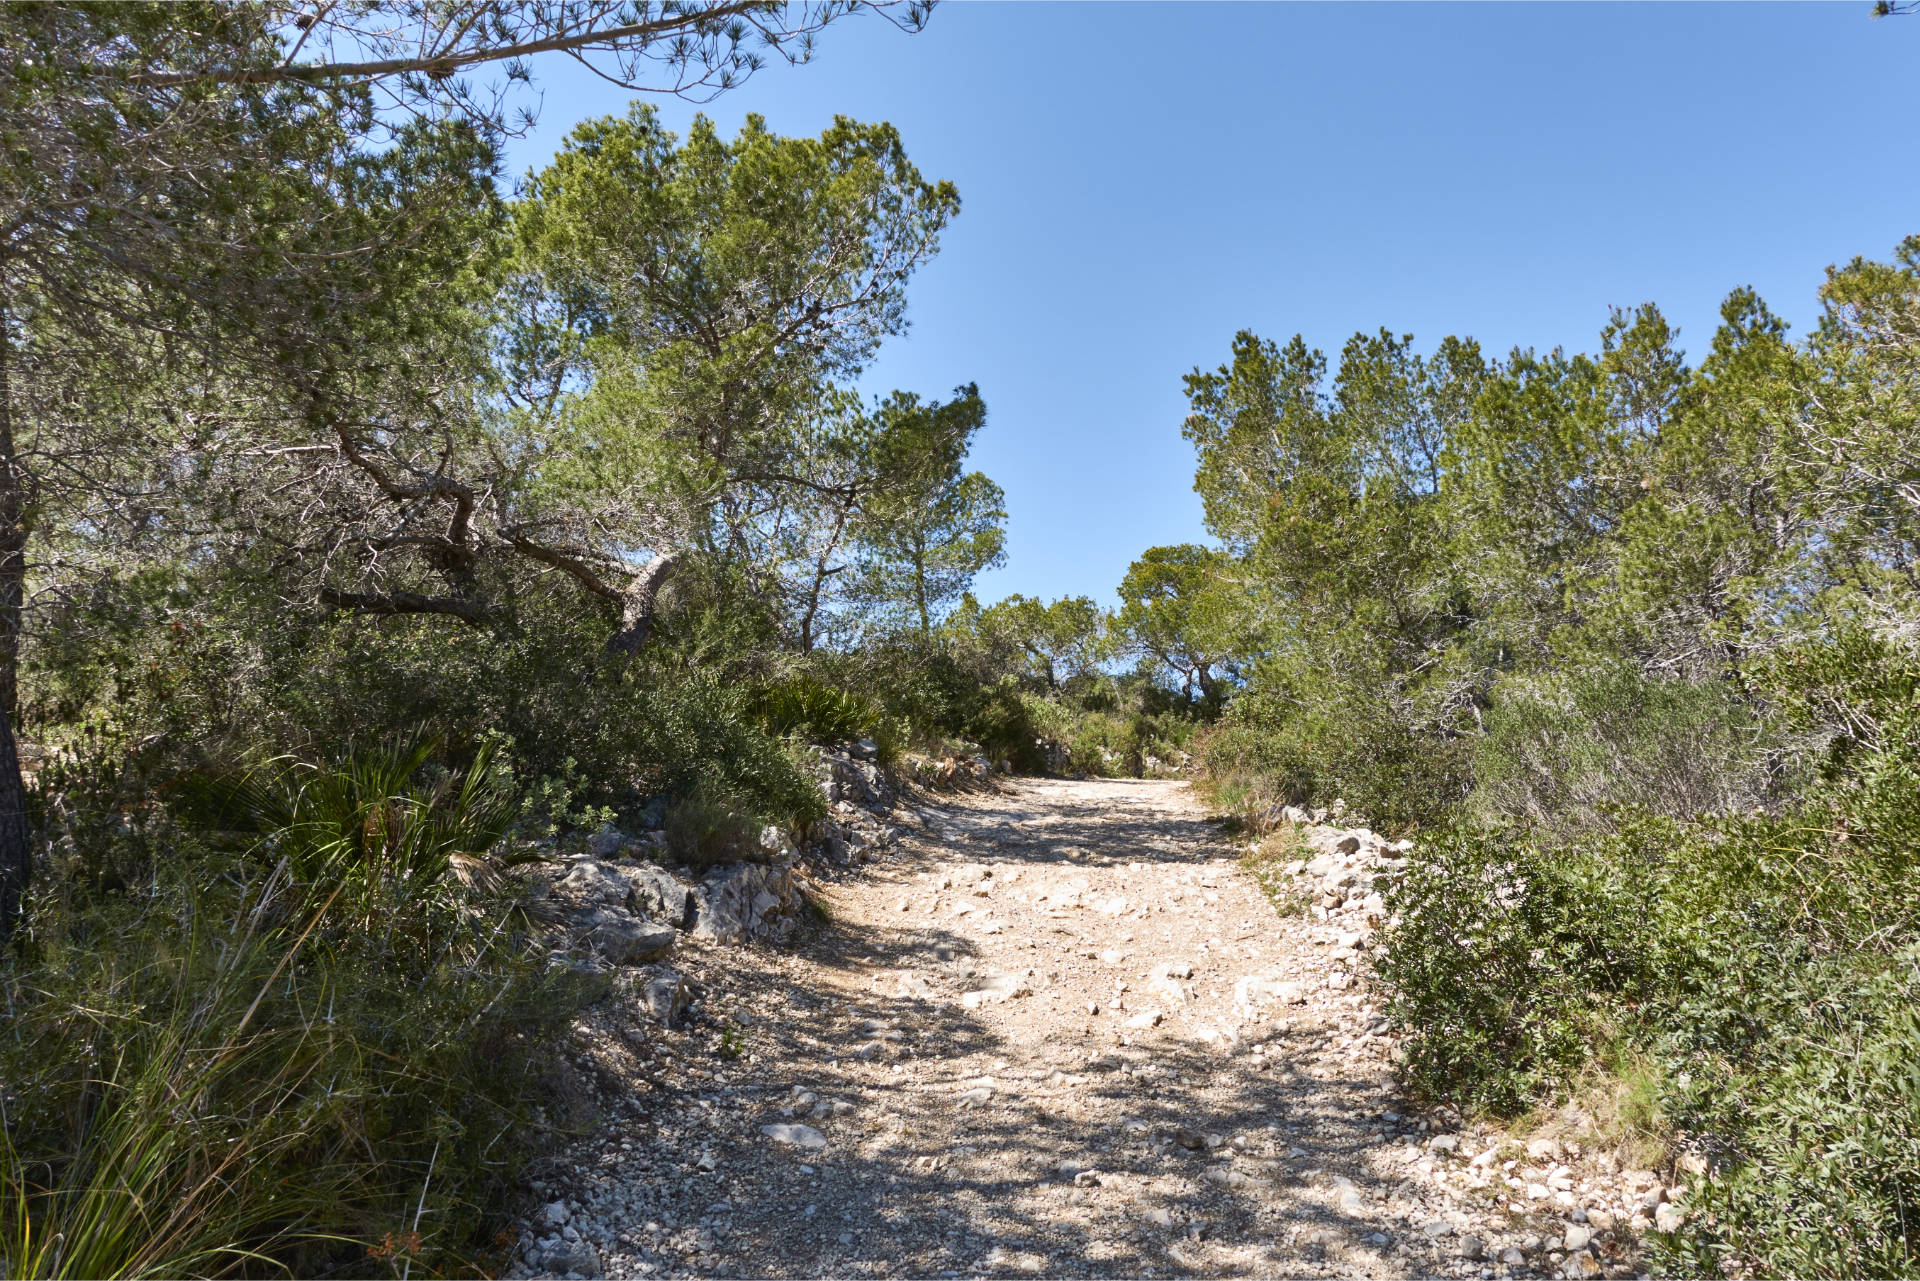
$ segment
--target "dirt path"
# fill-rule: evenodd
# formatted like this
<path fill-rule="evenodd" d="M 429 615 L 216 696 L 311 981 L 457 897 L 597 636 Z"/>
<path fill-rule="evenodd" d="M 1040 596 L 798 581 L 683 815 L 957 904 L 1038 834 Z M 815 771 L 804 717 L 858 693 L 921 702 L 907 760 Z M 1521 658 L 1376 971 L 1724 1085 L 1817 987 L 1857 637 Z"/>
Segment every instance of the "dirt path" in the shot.
<path fill-rule="evenodd" d="M 620 1107 L 535 1190 L 549 1208 L 523 1275 L 900 1276 L 1018 1275 L 1508 1276 L 1502 1234 L 1433 1172 L 1427 1124 L 1400 1117 L 1366 997 L 1326 983 L 1335 973 L 1327 927 L 1274 910 L 1182 783 L 1022 780 L 929 809 L 888 859 L 813 888 L 829 919 L 792 949 L 710 949 L 682 958 L 703 994 L 688 1031 L 613 1034 L 593 1065 L 628 1093 Z M 1300 984 L 1257 1009 L 1236 1004 L 1236 983 L 1249 976 Z"/>

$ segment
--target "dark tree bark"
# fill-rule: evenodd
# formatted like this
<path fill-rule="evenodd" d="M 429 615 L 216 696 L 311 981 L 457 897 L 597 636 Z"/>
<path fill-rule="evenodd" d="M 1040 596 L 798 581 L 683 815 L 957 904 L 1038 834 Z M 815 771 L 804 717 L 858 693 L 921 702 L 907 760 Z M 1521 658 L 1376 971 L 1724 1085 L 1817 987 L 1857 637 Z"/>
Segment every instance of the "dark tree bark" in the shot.
<path fill-rule="evenodd" d="M 25 573 L 25 531 L 20 472 L 13 442 L 9 369 L 8 315 L 4 298 L 0 298 L 0 683 L 0 814 L 0 945 L 12 937 L 32 871 L 24 787 L 13 729 L 17 708 L 17 667 Z"/>
<path fill-rule="evenodd" d="M 9 313 L 5 296 L 0 294 L 0 707 L 11 723 L 19 722 L 17 671 L 19 657 L 26 572 L 26 549 L 27 535 L 23 469 L 15 450 L 11 405 Z"/>
<path fill-rule="evenodd" d="M 31 879 L 32 861 L 25 792 L 11 720 L 0 709 L 0 946 L 4 946 L 11 938 L 21 913 L 25 892 Z"/>

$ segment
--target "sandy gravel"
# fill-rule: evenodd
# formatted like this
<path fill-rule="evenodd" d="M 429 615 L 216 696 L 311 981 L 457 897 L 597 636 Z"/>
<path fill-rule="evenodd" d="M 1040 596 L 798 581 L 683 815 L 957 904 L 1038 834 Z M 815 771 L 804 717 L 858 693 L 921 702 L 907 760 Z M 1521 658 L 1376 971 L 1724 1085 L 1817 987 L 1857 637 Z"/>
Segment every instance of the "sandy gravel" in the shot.
<path fill-rule="evenodd" d="M 1441 1120 L 1402 1116 L 1370 998 L 1334 964 L 1334 930 L 1269 902 L 1181 782 L 1021 780 L 914 812 L 893 854 L 811 886 L 827 917 L 788 948 L 691 948 L 674 959 L 700 996 L 686 1025 L 668 1032 L 621 1008 L 582 1028 L 608 1107 L 600 1126 L 537 1178 L 537 1209 L 517 1274 L 636 1276 L 1512 1276 L 1555 1270 L 1555 1207 L 1463 1193 L 1452 1179 Z M 1259 1005 L 1236 1004 L 1236 983 L 1252 975 L 1282 994 Z"/>

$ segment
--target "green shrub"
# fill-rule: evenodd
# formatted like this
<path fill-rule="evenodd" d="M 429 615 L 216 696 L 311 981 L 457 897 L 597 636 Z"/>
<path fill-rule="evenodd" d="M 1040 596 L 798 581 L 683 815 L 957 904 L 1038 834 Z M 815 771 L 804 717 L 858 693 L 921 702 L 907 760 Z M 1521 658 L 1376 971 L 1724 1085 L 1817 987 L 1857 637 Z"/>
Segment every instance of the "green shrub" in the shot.
<path fill-rule="evenodd" d="M 1039 728 L 1026 701 L 1022 697 L 1017 679 L 1009 677 L 981 691 L 978 701 L 962 726 L 964 736 L 978 743 L 989 760 L 1008 762 L 1017 773 L 1040 773 L 1046 768 L 1045 753 L 1039 742 Z"/>
<path fill-rule="evenodd" d="M 1407 1074 L 1421 1091 L 1512 1112 L 1563 1093 L 1585 1062 L 1620 1051 L 1652 1063 L 1661 1094 L 1644 1108 L 1664 1117 L 1672 1140 L 1708 1158 L 1685 1233 L 1662 1245 L 1667 1267 L 1696 1275 L 1901 1276 L 1920 1270 L 1915 1211 L 1920 1208 L 1920 1018 L 1920 662 L 1889 645 L 1840 634 L 1773 660 L 1766 692 L 1792 717 L 1844 706 L 1850 722 L 1831 736 L 1817 782 L 1788 813 L 1689 821 L 1616 813 L 1612 833 L 1590 832 L 1549 850 L 1475 830 L 1427 840 L 1388 898 L 1401 921 L 1387 931 L 1379 968 L 1396 1022 L 1407 1032 Z"/>
<path fill-rule="evenodd" d="M 766 857 L 757 840 L 765 822 L 764 816 L 752 812 L 743 798 L 729 794 L 720 786 L 711 782 L 698 785 L 674 801 L 665 812 L 664 827 L 668 851 L 674 862 L 698 869 L 733 861 L 760 861 Z"/>
<path fill-rule="evenodd" d="M 1327 685 L 1295 696 L 1261 686 L 1234 700 L 1221 722 L 1197 739 L 1201 775 L 1211 788 L 1234 783 L 1261 805 L 1329 806 L 1339 799 L 1353 818 L 1385 832 L 1400 833 L 1449 824 L 1471 785 L 1470 739 L 1425 731 L 1412 722 L 1410 709 L 1352 685 Z"/>
<path fill-rule="evenodd" d="M 822 745 L 838 745 L 873 734 L 880 719 L 880 710 L 870 699 L 851 691 L 834 688 L 811 676 L 802 673 L 766 687 L 753 699 L 753 713 L 762 727 L 775 736 L 799 736 L 806 741 Z"/>
<path fill-rule="evenodd" d="M 1386 929 L 1377 971 L 1389 990 L 1388 1014 L 1406 1033 L 1404 1070 L 1409 1086 L 1427 1097 L 1455 1100 L 1512 1116 L 1565 1090 L 1586 1063 L 1617 989 L 1631 985 L 1633 918 L 1627 904 L 1580 858 L 1550 856 L 1496 834 L 1456 832 L 1432 835 L 1384 894 L 1398 922 Z"/>
<path fill-rule="evenodd" d="M 519 626 L 489 630 L 454 627 L 439 619 L 286 616 L 272 601 L 222 601 L 232 615 L 221 627 L 155 629 L 160 638 L 126 661 L 139 674 L 120 700 L 94 713 L 111 735 L 172 745 L 171 771 L 199 765 L 218 773 L 257 759 L 264 743 L 306 760 L 339 760 L 404 728 L 409 741 L 498 742 L 499 756 L 526 788 L 542 780 L 567 780 L 566 816 L 639 808 L 655 797 L 680 795 L 710 776 L 771 814 L 805 818 L 818 791 L 781 739 L 758 724 L 744 691 L 760 683 L 724 668 L 687 662 L 660 645 L 627 663 L 609 663 L 602 653 L 604 621 L 557 602 L 526 601 Z M 255 609 L 274 611 L 272 621 L 239 622 Z"/>
<path fill-rule="evenodd" d="M 35 796 L 54 857 L 43 859 L 28 920 L 0 982 L 0 1248 L 0 1276 L 144 1276 L 476 1270 L 522 1161 L 540 1140 L 539 1103 L 569 1016 L 587 993 L 566 971 L 550 970 L 508 881 L 486 855 L 518 810 L 504 768 L 484 749 L 461 772 L 444 769 L 421 747 L 360 752 L 333 766 L 277 760 L 248 775 L 198 779 L 172 791 L 171 801 L 91 814 L 93 807 L 147 787 L 149 760 L 106 739 L 42 774 Z M 138 880 L 104 883 L 74 841 L 114 826 L 147 860 Z"/>
<path fill-rule="evenodd" d="M 274 859 L 285 859 L 300 882 L 320 884 L 414 879 L 432 883 L 451 871 L 469 880 L 489 876 L 498 857 L 494 852 L 520 813 L 511 777 L 496 759 L 494 742 L 483 742 L 466 769 L 457 773 L 431 762 L 439 744 L 432 741 L 354 752 L 337 765 L 319 765 L 283 757 L 239 776 L 190 775 L 172 790 L 178 804 L 203 826 L 264 839 L 255 847 Z"/>
<path fill-rule="evenodd" d="M 9 1276 L 141 1276 L 471 1270 L 531 1141 L 541 1078 L 575 997 L 526 946 L 505 906 L 454 881 L 375 883 L 379 913 L 341 913 L 338 891 L 296 881 L 286 861 L 271 867 L 183 847 L 142 897 L 65 910 L 43 885 L 20 961 L 0 972 L 9 1019 L 0 1035 L 0 1270 Z"/>

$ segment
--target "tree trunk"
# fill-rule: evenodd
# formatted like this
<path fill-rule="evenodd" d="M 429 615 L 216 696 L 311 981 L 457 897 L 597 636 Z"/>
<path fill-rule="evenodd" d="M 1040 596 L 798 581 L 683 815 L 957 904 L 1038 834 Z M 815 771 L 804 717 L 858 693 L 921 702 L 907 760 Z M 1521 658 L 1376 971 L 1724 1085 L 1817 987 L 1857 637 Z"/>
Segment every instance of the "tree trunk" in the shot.
<path fill-rule="evenodd" d="M 815 643 L 814 628 L 826 579 L 838 573 L 845 566 L 829 569 L 828 563 L 837 548 L 845 528 L 846 522 L 857 501 L 857 494 L 849 497 L 837 514 L 832 534 L 816 561 L 815 572 L 808 597 L 808 603 L 801 622 L 800 648 L 803 653 L 810 653 Z"/>
<path fill-rule="evenodd" d="M 9 319 L 4 297 L 0 295 L 0 946 L 10 939 L 18 920 L 32 868 L 24 789 L 13 728 L 17 711 L 17 670 L 25 571 L 25 531 L 19 464 L 15 454 L 11 419 Z"/>
<path fill-rule="evenodd" d="M 31 879 L 32 863 L 25 793 L 11 721 L 0 709 L 0 948 L 10 940 L 21 914 L 25 892 Z"/>
<path fill-rule="evenodd" d="M 16 454 L 11 409 L 10 355 L 10 317 L 4 294 L 0 292 L 0 708 L 12 724 L 19 724 L 18 673 L 24 595 L 27 532 L 22 467 Z"/>
<path fill-rule="evenodd" d="M 658 591 L 671 575 L 680 559 L 680 552 L 657 554 L 635 579 L 623 596 L 621 626 L 606 642 L 607 654 L 630 657 L 642 651 L 650 638 Z"/>
<path fill-rule="evenodd" d="M 914 545 L 914 588 L 920 627 L 923 637 L 930 636 L 930 616 L 926 596 L 926 550 L 924 540 L 916 531 Z"/>

